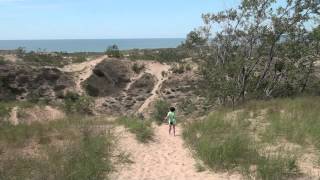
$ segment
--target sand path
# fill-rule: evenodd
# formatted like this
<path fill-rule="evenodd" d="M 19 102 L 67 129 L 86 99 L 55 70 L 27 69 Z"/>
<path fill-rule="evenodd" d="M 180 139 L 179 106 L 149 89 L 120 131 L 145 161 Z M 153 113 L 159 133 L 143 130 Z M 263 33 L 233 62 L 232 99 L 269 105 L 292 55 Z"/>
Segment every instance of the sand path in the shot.
<path fill-rule="evenodd" d="M 158 62 L 153 62 L 151 63 L 147 63 L 146 66 L 146 73 L 149 73 L 153 75 L 157 78 L 157 82 L 154 87 L 151 93 L 152 95 L 146 99 L 139 109 L 138 108 L 138 113 L 142 113 L 150 104 L 152 102 L 158 97 L 158 94 L 162 84 L 166 79 L 167 81 L 168 76 L 163 77 L 162 72 L 168 73 L 170 66 L 165 64 L 162 64 Z"/>
<path fill-rule="evenodd" d="M 232 175 L 225 173 L 218 174 L 209 171 L 197 172 L 195 166 L 196 162 L 187 148 L 183 146 L 183 141 L 180 135 L 181 131 L 179 127 L 177 129 L 177 137 L 168 134 L 168 127 L 164 125 L 155 128 L 155 141 L 148 144 L 142 144 L 137 142 L 134 136 L 123 129 L 120 130 L 119 147 L 130 154 L 130 158 L 134 163 L 125 165 L 119 168 L 117 173 L 112 175 L 110 179 L 121 180 L 192 180 L 218 180 L 237 179 L 241 179 L 239 175 Z"/>
<path fill-rule="evenodd" d="M 92 75 L 94 67 L 108 57 L 109 56 L 105 55 L 92 60 L 81 63 L 75 64 L 71 64 L 66 66 L 61 69 L 62 71 L 71 73 L 75 73 L 75 77 L 74 75 L 76 86 L 76 91 L 77 91 L 81 94 L 85 93 L 84 92 L 83 87 L 82 89 L 81 83 L 87 79 Z"/>
<path fill-rule="evenodd" d="M 18 117 L 18 107 L 13 107 L 9 115 L 9 122 L 13 125 L 15 126 L 19 124 Z"/>

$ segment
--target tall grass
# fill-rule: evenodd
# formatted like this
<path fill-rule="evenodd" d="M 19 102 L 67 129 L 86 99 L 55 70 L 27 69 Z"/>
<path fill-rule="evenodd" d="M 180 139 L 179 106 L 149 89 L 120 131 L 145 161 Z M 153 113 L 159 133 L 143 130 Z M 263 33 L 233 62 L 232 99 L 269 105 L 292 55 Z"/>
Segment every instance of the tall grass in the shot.
<path fill-rule="evenodd" d="M 154 106 L 154 110 L 152 114 L 153 119 L 157 122 L 158 125 L 162 124 L 164 119 L 166 116 L 169 110 L 170 106 L 170 105 L 167 101 L 163 100 L 160 100 L 156 101 Z"/>
<path fill-rule="evenodd" d="M 70 180 L 75 179 L 79 180 L 96 179 L 106 179 L 106 175 L 112 171 L 112 165 L 110 160 L 113 144 L 112 138 L 107 136 L 88 134 L 82 134 L 78 141 L 65 145 L 64 149 L 57 149 L 57 148 L 48 146 L 45 158 L 24 157 L 19 155 L 0 161 L 0 179 L 4 179 L 8 180 L 15 179 L 53 179 Z"/>
<path fill-rule="evenodd" d="M 95 127 L 96 123 L 95 119 L 85 119 L 72 118 L 51 122 L 46 124 L 34 123 L 27 125 L 21 124 L 14 126 L 7 124 L 0 125 L 0 149 L 10 155 L 0 154 L 0 179 L 60 179 L 64 180 L 75 179 L 106 179 L 108 174 L 113 170 L 111 159 L 114 143 L 114 136 L 110 133 L 105 134 L 105 130 L 101 131 Z M 18 152 L 30 144 L 30 142 L 36 143 L 38 151 L 32 152 L 38 154 L 35 156 L 27 156 L 14 152 Z M 102 120 L 98 121 L 98 125 L 102 125 Z M 61 147 L 57 142 L 63 143 Z M 106 126 L 109 122 L 104 122 Z"/>
<path fill-rule="evenodd" d="M 135 134 L 137 140 L 143 143 L 147 143 L 153 140 L 154 132 L 151 122 L 146 120 L 142 120 L 135 117 L 120 117 L 117 122 L 120 124 L 125 126 L 131 133 Z"/>
<path fill-rule="evenodd" d="M 302 145 L 306 145 L 311 144 L 316 146 L 320 151 L 320 102 L 320 97 L 299 97 L 301 98 L 289 99 L 273 100 L 265 102 L 253 102 L 249 103 L 244 107 L 249 111 L 255 111 L 257 112 L 263 108 L 266 112 L 265 117 L 266 121 L 269 125 L 263 135 L 263 140 L 267 142 L 273 142 L 279 140 L 280 138 L 284 138 L 290 142 L 295 143 Z"/>
<path fill-rule="evenodd" d="M 248 115 L 247 112 L 242 112 L 235 114 L 229 110 L 218 110 L 218 111 L 210 114 L 207 119 L 191 122 L 185 125 L 183 136 L 187 143 L 194 151 L 197 156 L 209 167 L 216 170 L 238 170 L 248 177 L 252 177 L 263 179 L 285 179 L 295 173 L 295 157 L 288 158 L 280 155 L 268 155 L 261 153 L 261 148 L 259 144 L 253 140 L 249 130 L 250 123 L 247 119 Z M 256 169 L 252 171 L 252 167 L 256 167 Z"/>

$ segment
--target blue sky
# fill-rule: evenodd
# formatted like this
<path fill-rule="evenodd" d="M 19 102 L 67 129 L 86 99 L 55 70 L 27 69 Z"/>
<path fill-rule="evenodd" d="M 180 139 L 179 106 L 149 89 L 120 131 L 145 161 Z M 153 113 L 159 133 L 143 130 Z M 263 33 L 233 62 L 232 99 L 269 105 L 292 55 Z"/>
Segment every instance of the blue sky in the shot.
<path fill-rule="evenodd" d="M 0 0 L 0 39 L 85 39 L 118 38 L 168 38 L 185 37 L 188 32 L 202 24 L 201 14 L 208 12 L 216 12 L 228 8 L 237 6 L 240 0 Z"/>

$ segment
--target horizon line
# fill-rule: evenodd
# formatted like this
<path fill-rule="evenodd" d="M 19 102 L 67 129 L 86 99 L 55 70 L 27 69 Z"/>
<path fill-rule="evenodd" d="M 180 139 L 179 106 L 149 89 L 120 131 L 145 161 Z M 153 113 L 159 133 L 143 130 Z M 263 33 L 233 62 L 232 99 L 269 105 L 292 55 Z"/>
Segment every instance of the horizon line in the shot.
<path fill-rule="evenodd" d="M 64 38 L 50 39 L 52 38 L 44 39 L 0 39 L 0 41 L 35 41 L 40 40 L 38 41 L 47 40 L 133 40 L 154 39 L 185 39 L 185 37 L 166 37 L 162 38 L 158 37 L 149 37 L 145 38 Z"/>

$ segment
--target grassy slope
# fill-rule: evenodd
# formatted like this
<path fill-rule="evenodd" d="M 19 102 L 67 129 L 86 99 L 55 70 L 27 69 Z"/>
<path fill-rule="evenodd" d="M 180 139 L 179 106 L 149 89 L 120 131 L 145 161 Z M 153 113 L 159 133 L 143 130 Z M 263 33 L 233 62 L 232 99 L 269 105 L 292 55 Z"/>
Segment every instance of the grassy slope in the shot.
<path fill-rule="evenodd" d="M 320 97 L 306 97 L 294 99 L 281 99 L 269 101 L 257 101 L 248 103 L 240 107 L 235 112 L 227 108 L 223 108 L 212 113 L 204 120 L 195 121 L 186 125 L 183 135 L 186 141 L 202 161 L 211 168 L 221 170 L 237 170 L 250 177 L 255 177 L 259 179 L 287 179 L 288 177 L 298 175 L 297 158 L 299 151 L 294 148 L 288 148 L 288 144 L 291 144 L 304 147 L 314 147 L 320 151 Z"/>
<path fill-rule="evenodd" d="M 64 120 L 54 121 L 47 124 L 34 123 L 30 125 L 21 124 L 15 127 L 6 123 L 1 123 L 0 136 L 0 179 L 90 179 L 105 179 L 108 174 L 112 171 L 111 155 L 114 145 L 114 139 L 111 133 L 106 134 L 105 127 L 110 123 L 104 120 L 98 119 L 69 118 Z M 101 124 L 101 128 L 92 128 L 97 126 Z"/>

